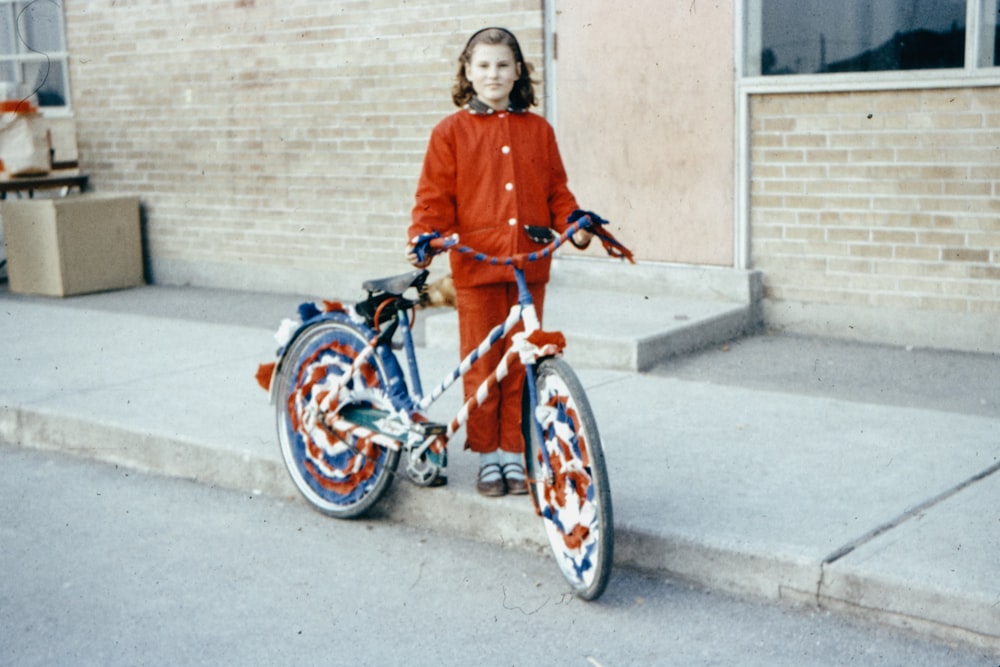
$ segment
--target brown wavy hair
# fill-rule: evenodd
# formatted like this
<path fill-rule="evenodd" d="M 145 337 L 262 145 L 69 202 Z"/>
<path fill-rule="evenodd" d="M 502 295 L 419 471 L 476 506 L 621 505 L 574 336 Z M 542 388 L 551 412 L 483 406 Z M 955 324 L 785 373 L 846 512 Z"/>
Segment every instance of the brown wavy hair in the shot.
<path fill-rule="evenodd" d="M 475 91 L 465 72 L 466 66 L 470 63 L 473 50 L 478 44 L 507 45 L 514 54 L 515 60 L 520 66 L 520 74 L 513 87 L 510 97 L 510 102 L 513 107 L 520 109 L 526 109 L 537 104 L 534 91 L 534 81 L 531 77 L 534 71 L 533 65 L 525 61 L 516 37 L 508 29 L 497 27 L 490 27 L 478 31 L 471 36 L 458 59 L 458 70 L 455 84 L 452 89 L 452 98 L 455 105 L 461 107 L 468 103 L 475 95 Z"/>

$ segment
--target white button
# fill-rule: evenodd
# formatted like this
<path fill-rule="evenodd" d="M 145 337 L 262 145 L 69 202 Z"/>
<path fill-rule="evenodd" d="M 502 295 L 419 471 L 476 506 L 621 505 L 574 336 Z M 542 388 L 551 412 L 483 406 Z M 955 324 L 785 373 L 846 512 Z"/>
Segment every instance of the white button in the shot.
<path fill-rule="evenodd" d="M 505 116 L 506 114 L 501 112 L 501 113 L 498 114 L 498 118 L 505 118 Z"/>
<path fill-rule="evenodd" d="M 501 148 L 501 152 L 504 154 L 509 154 L 511 149 L 510 148 L 510 147 L 505 145 Z"/>
<path fill-rule="evenodd" d="M 511 226 L 515 226 L 517 223 L 517 219 L 515 218 L 510 218 L 508 222 L 509 225 Z"/>
<path fill-rule="evenodd" d="M 506 182 L 505 189 L 508 191 L 512 191 L 514 187 L 513 183 L 508 182 L 507 184 Z"/>

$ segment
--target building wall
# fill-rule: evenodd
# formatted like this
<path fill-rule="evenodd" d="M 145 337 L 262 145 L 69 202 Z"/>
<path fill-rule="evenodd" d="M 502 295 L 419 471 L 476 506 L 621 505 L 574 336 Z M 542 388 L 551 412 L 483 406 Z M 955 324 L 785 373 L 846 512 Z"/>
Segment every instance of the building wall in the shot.
<path fill-rule="evenodd" d="M 773 325 L 808 332 L 904 344 L 998 351 L 1000 323 L 1000 88 L 970 88 L 937 90 L 771 95 L 755 95 L 751 101 L 751 248 L 753 267 L 764 273 L 767 320 Z"/>
<path fill-rule="evenodd" d="M 514 29 L 543 82 L 543 0 L 420 0 L 317 0 L 196 2 L 192 0 L 81 0 L 65 4 L 78 156 L 96 191 L 138 194 L 144 203 L 144 231 L 150 277 L 155 282 L 283 291 L 351 299 L 361 278 L 408 268 L 402 257 L 412 197 L 430 128 L 454 108 L 449 100 L 457 56 L 470 33 L 488 23 Z M 773 326 L 805 332 L 908 344 L 983 349 L 1000 340 L 1000 214 L 1000 90 L 992 87 L 947 90 L 757 95 L 751 96 L 751 266 L 765 275 L 765 315 Z M 560 46 L 557 62 L 557 132 L 580 203 L 611 217 L 615 230 L 646 261 L 733 264 L 735 131 L 732 8 L 721 3 L 650 6 L 626 1 L 609 10 L 599 2 L 555 3 Z"/>
<path fill-rule="evenodd" d="M 142 198 L 150 277 L 160 283 L 209 285 L 355 297 L 355 280 L 409 267 L 402 259 L 410 208 L 427 139 L 434 123 L 454 109 L 450 97 L 457 57 L 470 33 L 484 25 L 501 24 L 516 30 L 541 79 L 543 41 L 541 0 L 401 2 L 394 0 L 337 1 L 312 0 L 197 2 L 193 0 L 82 0 L 65 4 L 74 112 L 81 164 L 97 191 L 136 194 Z"/>

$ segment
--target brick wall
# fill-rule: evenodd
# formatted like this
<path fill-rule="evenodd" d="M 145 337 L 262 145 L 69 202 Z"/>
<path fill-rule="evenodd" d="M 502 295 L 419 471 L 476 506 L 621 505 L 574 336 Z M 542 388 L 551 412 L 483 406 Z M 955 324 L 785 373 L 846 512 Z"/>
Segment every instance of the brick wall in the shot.
<path fill-rule="evenodd" d="M 767 318 L 776 324 L 820 333 L 971 349 L 995 349 L 1000 316 L 1000 90 L 993 88 L 828 94 L 758 95 L 751 99 L 751 250 L 753 266 L 764 273 Z"/>
<path fill-rule="evenodd" d="M 500 23 L 517 31 L 527 56 L 542 77 L 542 13 L 540 0 L 460 2 L 285 0 L 232 0 L 208 3 L 185 0 L 93 0 L 67 3 L 65 9 L 80 160 L 97 191 L 139 194 L 145 206 L 145 235 L 152 278 L 157 282 L 211 285 L 342 296 L 344 282 L 406 267 L 401 258 L 412 199 L 427 138 L 434 123 L 454 108 L 449 98 L 457 56 L 469 34 L 484 25 Z M 345 296 L 356 295 L 352 282 Z"/>

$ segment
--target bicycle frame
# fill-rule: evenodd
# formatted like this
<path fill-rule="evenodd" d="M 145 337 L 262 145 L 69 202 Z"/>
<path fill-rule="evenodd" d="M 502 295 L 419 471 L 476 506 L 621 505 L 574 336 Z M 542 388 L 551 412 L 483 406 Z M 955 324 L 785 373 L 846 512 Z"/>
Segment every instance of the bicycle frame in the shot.
<path fill-rule="evenodd" d="M 444 435 L 447 441 L 465 424 L 475 408 L 479 406 L 508 374 L 511 361 L 525 365 L 530 410 L 533 416 L 537 405 L 534 371 L 535 362 L 539 357 L 559 354 L 563 346 L 561 334 L 550 332 L 540 346 L 533 343 L 533 339 L 538 339 L 536 332 L 542 331 L 533 300 L 520 267 L 514 266 L 519 296 L 518 304 L 512 307 L 503 323 L 494 327 L 475 349 L 470 353 L 427 395 L 423 394 L 413 338 L 409 312 L 402 313 L 400 322 L 405 352 L 412 385 L 411 392 L 418 409 L 425 410 L 439 398 L 459 379 L 467 373 L 483 354 L 501 341 L 520 323 L 524 323 L 524 331 L 517 334 L 491 375 L 478 387 L 474 395 L 467 400 L 449 424 Z M 413 452 L 417 456 L 422 455 L 430 445 L 430 440 Z M 533 417 L 533 427 L 540 437 L 541 431 L 537 419 Z"/>
<path fill-rule="evenodd" d="M 511 363 L 522 363 L 525 367 L 532 427 L 541 438 L 541 427 L 536 416 L 537 400 L 534 369 L 537 359 L 561 353 L 565 343 L 561 333 L 543 331 L 520 264 L 547 256 L 579 229 L 581 223 L 576 223 L 541 251 L 505 260 L 513 269 L 518 290 L 518 303 L 512 307 L 504 321 L 493 328 L 474 350 L 470 353 L 450 372 L 446 374 L 430 393 L 424 395 L 412 329 L 412 308 L 397 311 L 409 378 L 407 391 L 413 403 L 412 409 L 393 414 L 393 424 L 382 420 L 380 433 L 343 419 L 328 424 L 341 438 L 349 432 L 353 438 L 374 438 L 379 444 L 395 449 L 402 448 L 409 456 L 408 464 L 421 460 L 437 441 L 445 448 L 453 435 L 467 422 L 471 414 L 489 395 L 509 373 Z M 517 333 L 492 373 L 463 405 L 443 432 L 426 433 L 419 425 L 425 423 L 414 419 L 434 403 L 490 349 L 502 341 L 520 323 L 524 323 L 524 331 Z M 352 377 L 380 345 L 388 345 L 376 334 L 354 361 L 350 370 L 342 376 L 346 379 Z M 459 246 L 455 238 L 441 239 L 439 246 L 442 251 L 476 252 L 465 246 Z M 338 398 L 334 391 L 320 404 L 320 411 L 326 411 Z M 375 330 L 379 330 L 380 323 L 376 315 Z"/>

